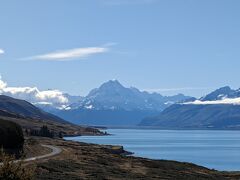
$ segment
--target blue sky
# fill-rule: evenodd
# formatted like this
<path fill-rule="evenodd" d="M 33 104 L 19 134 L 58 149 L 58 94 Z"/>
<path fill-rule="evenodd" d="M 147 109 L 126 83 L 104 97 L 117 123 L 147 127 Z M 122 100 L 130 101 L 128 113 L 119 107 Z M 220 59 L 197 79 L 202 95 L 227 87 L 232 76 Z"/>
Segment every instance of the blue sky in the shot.
<path fill-rule="evenodd" d="M 118 79 L 124 86 L 134 86 L 140 89 L 146 89 L 150 91 L 158 91 L 163 94 L 174 94 L 181 92 L 191 95 L 200 96 L 216 88 L 227 85 L 236 88 L 240 87 L 239 71 L 240 63 L 240 20 L 240 1 L 236 0 L 50 0 L 33 1 L 29 0 L 22 1 L 16 0 L 1 1 L 0 12 L 0 73 L 3 79 L 10 86 L 35 86 L 41 89 L 58 89 L 72 94 L 85 95 L 91 89 L 110 79 Z"/>

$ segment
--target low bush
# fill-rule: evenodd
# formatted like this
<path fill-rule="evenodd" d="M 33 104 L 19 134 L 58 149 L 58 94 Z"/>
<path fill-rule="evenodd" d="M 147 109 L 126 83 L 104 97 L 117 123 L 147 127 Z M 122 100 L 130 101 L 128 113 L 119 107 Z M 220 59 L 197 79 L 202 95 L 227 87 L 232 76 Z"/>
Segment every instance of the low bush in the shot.
<path fill-rule="evenodd" d="M 0 168 L 0 179 L 3 180 L 30 180 L 34 179 L 34 175 L 35 167 L 31 165 L 31 167 L 28 167 L 24 165 L 22 160 L 15 161 L 17 160 L 14 157 L 14 156 L 6 154 L 2 150 L 0 154 L 0 162 L 1 160 Z"/>
<path fill-rule="evenodd" d="M 19 125 L 13 122 L 8 121 L 0 119 L 0 147 L 4 149 L 22 149 L 24 142 L 24 137 L 22 129 Z"/>

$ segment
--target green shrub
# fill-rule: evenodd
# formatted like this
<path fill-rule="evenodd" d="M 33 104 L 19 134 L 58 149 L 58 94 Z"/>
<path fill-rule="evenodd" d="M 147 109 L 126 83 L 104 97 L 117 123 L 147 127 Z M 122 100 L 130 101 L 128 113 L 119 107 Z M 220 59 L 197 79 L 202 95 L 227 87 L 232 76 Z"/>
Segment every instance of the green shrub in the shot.
<path fill-rule="evenodd" d="M 22 128 L 17 124 L 16 123 L 0 119 L 0 147 L 4 148 L 5 149 L 22 149 L 24 141 L 24 138 Z"/>
<path fill-rule="evenodd" d="M 30 135 L 33 136 L 38 136 L 45 137 L 54 138 L 54 132 L 49 130 L 47 126 L 46 127 L 45 125 L 41 127 L 40 130 L 32 129 L 30 131 Z"/>

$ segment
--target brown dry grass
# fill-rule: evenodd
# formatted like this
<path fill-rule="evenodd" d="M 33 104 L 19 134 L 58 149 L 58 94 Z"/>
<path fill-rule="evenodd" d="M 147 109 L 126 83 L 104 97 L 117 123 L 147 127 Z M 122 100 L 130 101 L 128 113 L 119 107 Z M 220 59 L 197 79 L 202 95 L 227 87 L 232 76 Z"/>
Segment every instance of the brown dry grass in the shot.
<path fill-rule="evenodd" d="M 100 131 L 96 129 L 92 128 L 84 127 L 68 123 L 62 123 L 50 121 L 40 120 L 36 119 L 22 118 L 16 118 L 10 117 L 0 116 L 1 119 L 11 121 L 16 123 L 20 125 L 23 129 L 25 132 L 25 129 L 35 129 L 39 130 L 42 126 L 46 126 L 48 127 L 50 131 L 54 131 L 57 135 L 60 132 L 67 136 L 86 135 L 102 135 L 104 134 Z"/>
<path fill-rule="evenodd" d="M 133 157 L 127 157 L 122 155 L 115 151 L 115 147 L 111 150 L 103 146 L 91 144 L 73 142 L 61 140 L 53 140 L 45 138 L 43 139 L 37 139 L 44 144 L 51 144 L 62 148 L 63 152 L 57 156 L 47 160 L 42 160 L 37 163 L 37 171 L 36 178 L 41 180 L 50 179 L 69 179 L 67 180 L 76 179 L 120 179 L 118 180 L 127 179 L 194 179 L 215 179 L 219 180 L 224 179 L 240 179 L 240 172 L 235 173 L 223 172 L 212 170 L 189 163 L 182 163 L 174 161 L 155 160 Z"/>
<path fill-rule="evenodd" d="M 2 164 L 0 166 L 0 179 L 3 180 L 30 180 L 34 179 L 35 170 L 35 166 L 31 165 L 32 166 L 27 166 L 22 162 L 24 161 L 20 160 L 16 161 L 15 157 L 12 155 L 7 154 L 2 151 L 1 150 L 0 159 L 0 160 Z"/>

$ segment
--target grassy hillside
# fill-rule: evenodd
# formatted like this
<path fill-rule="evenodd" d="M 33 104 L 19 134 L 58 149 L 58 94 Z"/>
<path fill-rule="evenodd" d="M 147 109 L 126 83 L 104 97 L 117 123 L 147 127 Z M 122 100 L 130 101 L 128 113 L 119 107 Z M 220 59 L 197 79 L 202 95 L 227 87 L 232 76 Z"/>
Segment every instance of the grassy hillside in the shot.
<path fill-rule="evenodd" d="M 56 116 L 41 110 L 30 103 L 26 101 L 13 98 L 6 96 L 0 95 L 0 119 L 14 122 L 18 124 L 25 130 L 39 130 L 42 126 L 46 126 L 53 132 L 57 135 L 60 133 L 63 135 L 69 135 L 67 136 L 78 135 L 102 135 L 103 133 L 96 129 L 92 128 L 78 126 L 64 120 Z"/>
<path fill-rule="evenodd" d="M 8 113 L 14 114 L 20 117 L 26 118 L 39 119 L 47 121 L 51 121 L 62 122 L 66 123 L 66 121 L 56 116 L 41 110 L 35 106 L 28 102 L 23 100 L 17 99 L 10 97 L 2 95 L 0 95 L 0 109 L 2 112 L 0 112 L 0 114 L 4 111 Z"/>
<path fill-rule="evenodd" d="M 26 128 L 28 130 L 41 130 L 39 129 L 43 126 L 46 126 L 50 129 L 48 130 L 54 131 L 57 135 L 60 131 L 64 136 L 68 136 L 87 135 L 103 135 L 103 133 L 97 129 L 88 127 L 84 127 L 68 123 L 64 123 L 52 121 L 46 121 L 37 119 L 23 118 L 15 117 L 1 116 L 0 114 L 0 119 L 1 119 L 17 123 L 18 124 L 22 127 L 25 132 Z"/>
<path fill-rule="evenodd" d="M 240 106 L 236 105 L 226 104 L 216 104 L 204 105 L 182 104 L 174 104 L 159 114 L 159 116 L 146 118 L 142 121 L 140 125 L 145 126 L 151 126 L 163 128 L 196 128 L 201 129 L 201 128 L 224 129 L 240 129 Z"/>

